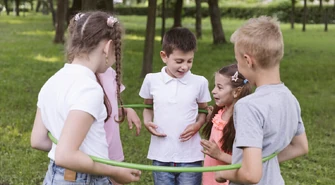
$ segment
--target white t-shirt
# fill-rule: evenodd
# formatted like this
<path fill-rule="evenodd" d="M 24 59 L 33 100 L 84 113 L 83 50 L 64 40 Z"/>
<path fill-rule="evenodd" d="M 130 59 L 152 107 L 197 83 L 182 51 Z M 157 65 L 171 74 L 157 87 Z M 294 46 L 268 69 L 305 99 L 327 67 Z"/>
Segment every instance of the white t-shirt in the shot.
<path fill-rule="evenodd" d="M 185 142 L 181 142 L 179 138 L 181 134 L 188 125 L 195 123 L 198 113 L 198 103 L 205 103 L 211 100 L 210 94 L 208 88 L 208 82 L 206 78 L 193 74 L 189 71 L 183 78 L 173 78 L 165 72 L 165 67 L 163 67 L 160 73 L 155 73 L 147 74 L 142 85 L 139 95 L 145 99 L 153 99 L 154 113 L 154 118 L 153 122 L 159 127 L 158 131 L 163 132 L 168 136 L 164 137 L 151 136 L 151 140 L 148 155 L 147 157 L 152 160 L 157 160 L 163 162 L 192 162 L 204 160 L 204 154 L 201 152 L 200 137 L 199 133 L 195 134 L 191 139 Z"/>
<path fill-rule="evenodd" d="M 75 64 L 64 64 L 66 65 L 50 78 L 43 86 L 39 93 L 37 106 L 40 108 L 43 122 L 46 127 L 57 140 L 59 140 L 64 124 L 69 112 L 72 110 L 80 110 L 91 114 L 95 119 L 83 142 L 80 147 L 81 151 L 89 155 L 108 159 L 108 147 L 104 127 L 104 120 L 107 114 L 103 101 L 103 92 L 101 86 L 97 83 L 95 75 L 89 68 Z M 48 157 L 54 160 L 55 156 L 56 145 L 54 143 L 48 155 Z"/>

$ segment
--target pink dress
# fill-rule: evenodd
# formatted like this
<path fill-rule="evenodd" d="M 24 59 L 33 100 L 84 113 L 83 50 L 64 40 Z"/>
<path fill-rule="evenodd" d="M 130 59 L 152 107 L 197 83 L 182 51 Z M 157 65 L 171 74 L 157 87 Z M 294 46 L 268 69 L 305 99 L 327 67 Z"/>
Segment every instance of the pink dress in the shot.
<path fill-rule="evenodd" d="M 104 127 L 106 132 L 106 137 L 108 146 L 109 158 L 109 159 L 117 161 L 123 161 L 124 157 L 122 145 L 120 137 L 119 124 L 120 123 L 115 122 L 115 117 L 117 121 L 118 119 L 118 107 L 117 96 L 116 92 L 117 84 L 115 80 L 116 74 L 116 73 L 113 68 L 108 68 L 106 72 L 102 74 L 99 74 L 101 82 L 102 85 L 112 106 L 112 112 L 107 122 L 106 122 Z M 126 88 L 122 84 L 121 88 L 121 92 L 122 91 Z"/>
<path fill-rule="evenodd" d="M 222 136 L 222 131 L 227 122 L 222 120 L 221 118 L 223 113 L 226 110 L 222 109 L 218 111 L 218 112 L 215 116 L 212 121 L 213 122 L 213 126 L 211 132 L 211 134 L 209 140 L 214 140 L 220 147 L 222 143 L 220 142 L 219 142 Z M 216 182 L 215 177 L 215 172 L 203 172 L 203 177 L 202 181 L 203 185 L 228 185 L 229 183 L 230 182 L 220 183 Z M 227 165 L 227 164 L 221 161 L 219 161 L 210 157 L 211 156 L 206 155 L 204 161 L 204 165 L 205 167 L 212 166 L 223 165 Z"/>

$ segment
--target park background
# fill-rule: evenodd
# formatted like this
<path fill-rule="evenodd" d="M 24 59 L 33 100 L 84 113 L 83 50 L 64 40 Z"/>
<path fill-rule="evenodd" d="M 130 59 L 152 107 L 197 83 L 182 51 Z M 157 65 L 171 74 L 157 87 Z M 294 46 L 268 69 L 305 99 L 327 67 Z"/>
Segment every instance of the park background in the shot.
<path fill-rule="evenodd" d="M 285 54 L 281 64 L 281 79 L 291 90 L 300 102 L 304 122 L 309 142 L 309 154 L 281 164 L 282 173 L 287 185 L 335 185 L 335 77 L 335 24 L 335 1 L 295 1 L 294 6 L 295 16 L 292 22 L 292 0 L 275 0 L 271 1 L 253 0 L 218 0 L 201 1 L 201 27 L 199 36 L 197 5 L 195 1 L 189 0 L 184 0 L 180 13 L 176 12 L 179 0 L 165 1 L 166 12 L 162 8 L 162 0 L 157 1 L 153 0 L 128 0 L 123 3 L 115 4 L 111 7 L 106 4 L 93 7 L 109 11 L 114 9 L 125 28 L 125 32 L 123 60 L 123 82 L 127 89 L 121 94 L 125 104 L 139 104 L 143 101 L 138 95 L 144 74 L 151 71 L 159 72 L 163 64 L 159 56 L 162 32 L 179 24 L 192 30 L 199 38 L 192 72 L 206 77 L 209 81 L 209 89 L 213 89 L 214 79 L 214 72 L 223 66 L 235 62 L 233 49 L 233 45 L 229 41 L 230 35 L 249 18 L 264 14 L 278 17 L 281 23 L 285 46 Z M 47 79 L 62 67 L 65 61 L 64 52 L 64 34 L 68 13 L 62 17 L 65 23 L 61 26 L 55 26 L 58 20 L 58 7 L 66 2 L 70 5 L 64 9 L 69 11 L 75 1 L 53 0 L 40 1 L 40 9 L 36 12 L 38 1 L 18 1 L 0 0 L 0 77 L 0 185 L 33 185 L 42 183 L 49 161 L 46 152 L 34 150 L 30 147 L 30 136 L 36 109 L 37 96 L 40 89 Z M 120 126 L 126 162 L 152 165 L 150 160 L 145 159 L 150 140 L 150 134 L 143 128 L 139 137 L 135 135 L 134 130 L 128 131 L 127 122 Z M 140 182 L 131 184 L 147 185 L 152 183 L 151 171 L 143 171 Z M 83 9 L 88 10 L 93 5 L 82 0 Z M 217 4 L 219 14 L 213 14 L 213 2 Z M 136 109 L 138 114 L 142 115 L 142 109 Z M 154 18 L 150 17 L 150 13 L 156 13 Z M 49 7 L 52 1 L 54 11 Z M 213 26 L 213 17 L 216 23 L 221 22 Z M 103 0 L 94 0 L 95 4 Z M 147 26 L 150 20 L 152 25 Z M 156 11 L 150 12 L 150 8 Z M 4 5 L 6 1 L 7 10 Z"/>

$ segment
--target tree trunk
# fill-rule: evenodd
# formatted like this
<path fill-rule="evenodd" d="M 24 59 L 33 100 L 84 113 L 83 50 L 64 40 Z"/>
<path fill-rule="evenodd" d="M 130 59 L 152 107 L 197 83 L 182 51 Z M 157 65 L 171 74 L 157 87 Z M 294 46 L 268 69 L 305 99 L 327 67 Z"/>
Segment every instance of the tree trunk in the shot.
<path fill-rule="evenodd" d="M 20 0 L 15 0 L 15 8 L 16 16 L 20 16 L 20 9 L 19 11 Z"/>
<path fill-rule="evenodd" d="M 155 27 L 155 22 L 157 2 L 156 0 L 147 0 L 149 1 L 148 10 L 147 20 L 146 31 L 145 44 L 144 48 L 143 61 L 142 68 L 141 77 L 143 77 L 148 73 L 152 72 L 153 55 L 154 47 Z"/>
<path fill-rule="evenodd" d="M 34 3 L 34 1 L 30 1 L 31 8 L 30 11 L 33 11 Z"/>
<path fill-rule="evenodd" d="M 55 10 L 53 4 L 53 0 L 48 0 L 49 8 L 52 14 L 52 19 L 53 25 L 54 27 L 56 23 L 56 19 Z"/>
<path fill-rule="evenodd" d="M 180 27 L 182 26 L 181 19 L 182 12 L 183 0 L 176 0 L 176 2 L 174 12 L 174 22 L 173 27 Z"/>
<path fill-rule="evenodd" d="M 323 5 L 321 4 L 323 4 L 322 0 L 319 0 L 319 9 L 321 10 Z"/>
<path fill-rule="evenodd" d="M 196 2 L 196 23 L 195 27 L 196 31 L 196 35 L 197 39 L 200 39 L 202 36 L 202 29 L 201 31 L 202 24 L 201 26 L 202 22 L 201 24 L 202 19 L 201 8 L 201 0 L 195 0 Z"/>
<path fill-rule="evenodd" d="M 42 4 L 41 0 L 39 0 L 37 1 L 36 10 L 34 11 L 39 12 L 40 8 Z"/>
<path fill-rule="evenodd" d="M 67 16 L 67 25 L 69 24 L 69 20 L 77 13 L 82 9 L 82 0 L 73 0 L 72 3 L 72 4 L 71 8 L 68 9 Z"/>
<path fill-rule="evenodd" d="M 114 0 L 104 0 L 106 5 L 106 11 L 109 12 L 113 12 L 114 10 Z"/>
<path fill-rule="evenodd" d="M 82 0 L 82 10 L 87 11 L 91 10 L 95 10 L 96 8 L 97 0 Z"/>
<path fill-rule="evenodd" d="M 223 44 L 227 42 L 225 38 L 222 26 L 221 19 L 221 15 L 220 10 L 218 6 L 218 0 L 208 0 L 209 7 L 209 11 L 211 22 L 213 39 L 213 43 L 216 44 Z"/>
<path fill-rule="evenodd" d="M 10 13 L 8 5 L 8 0 L 4 0 L 4 3 L 6 10 L 7 15 L 11 14 Z"/>
<path fill-rule="evenodd" d="M 296 1 L 295 3 L 296 0 L 291 0 L 291 7 L 292 5 L 291 14 L 291 29 L 294 29 L 295 15 L 295 5 Z"/>
<path fill-rule="evenodd" d="M 57 0 L 57 5 L 56 22 L 56 32 L 54 40 L 54 43 L 64 43 L 64 38 L 65 26 L 66 12 L 68 4 L 68 0 Z"/>
<path fill-rule="evenodd" d="M 328 30 L 328 20 L 329 22 L 328 14 L 329 10 L 328 9 L 330 8 L 327 7 L 325 8 L 324 17 L 325 26 L 324 31 L 327 32 Z"/>
<path fill-rule="evenodd" d="M 307 0 L 304 0 L 304 6 L 303 21 L 303 26 L 302 30 L 303 32 L 306 31 L 306 23 L 307 19 L 306 21 L 307 17 Z"/>
<path fill-rule="evenodd" d="M 163 38 L 165 33 L 165 15 L 166 17 L 165 12 L 166 14 L 165 7 L 166 3 L 165 0 L 162 0 L 162 16 L 161 14 L 162 18 L 162 22 L 161 35 L 161 44 L 163 42 Z"/>

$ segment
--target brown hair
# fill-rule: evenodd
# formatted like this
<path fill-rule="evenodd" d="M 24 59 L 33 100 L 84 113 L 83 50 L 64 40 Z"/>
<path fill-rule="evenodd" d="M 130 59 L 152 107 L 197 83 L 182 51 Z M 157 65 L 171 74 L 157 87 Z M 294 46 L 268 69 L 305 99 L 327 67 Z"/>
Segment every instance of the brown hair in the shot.
<path fill-rule="evenodd" d="M 163 38 L 162 49 L 166 54 L 169 58 L 169 55 L 173 53 L 173 51 L 177 49 L 182 51 L 184 52 L 195 51 L 197 48 L 197 41 L 195 36 L 189 29 L 180 27 L 175 27 L 166 32 Z"/>
<path fill-rule="evenodd" d="M 223 135 L 219 142 L 222 142 L 222 146 L 220 147 L 224 152 L 228 153 L 232 153 L 232 148 L 233 142 L 235 138 L 235 131 L 233 119 L 233 115 L 232 114 L 228 122 L 225 126 L 222 132 L 223 132 Z M 235 100 L 239 100 L 239 99 L 248 95 L 252 92 L 252 88 L 250 84 L 246 80 L 242 74 L 238 73 L 238 78 L 236 82 L 232 79 L 230 84 L 234 90 L 235 89 L 239 87 L 241 88 L 241 89 L 237 96 Z M 211 115 L 209 120 L 205 126 L 202 131 L 202 133 L 206 139 L 209 139 L 210 137 L 213 124 L 212 120 L 219 110 L 223 108 L 216 105 L 215 104 Z M 230 78 L 238 71 L 237 69 L 237 65 L 235 64 L 231 64 L 233 65 L 226 66 L 220 69 L 217 73 L 218 73 L 227 77 Z"/>
<path fill-rule="evenodd" d="M 82 56 L 80 55 L 86 54 L 95 49 L 102 40 L 112 40 L 114 45 L 114 50 L 116 62 L 115 63 L 116 78 L 115 79 L 117 83 L 117 96 L 118 102 L 121 106 L 123 105 L 120 93 L 121 85 L 121 67 L 122 41 L 123 29 L 120 23 L 117 19 L 113 25 L 107 24 L 107 18 L 115 18 L 115 16 L 101 11 L 90 12 L 80 13 L 76 14 L 70 21 L 68 29 L 67 50 L 67 54 L 68 62 L 71 63 L 75 57 Z M 106 119 L 108 119 L 112 110 L 111 109 L 110 103 L 104 90 L 104 103 L 106 107 L 108 115 Z M 125 117 L 124 110 L 122 106 L 122 113 L 121 118 L 116 122 L 123 122 Z M 96 73 L 97 81 L 101 85 L 99 76 Z"/>
<path fill-rule="evenodd" d="M 271 67 L 279 64 L 283 56 L 284 52 L 284 45 L 283 40 L 282 33 L 280 29 L 279 23 L 276 19 L 271 17 L 261 16 L 262 17 L 249 19 L 244 25 L 234 32 L 230 39 L 237 49 L 237 53 L 241 55 L 247 54 L 253 57 L 259 65 L 260 67 L 265 68 Z"/>

